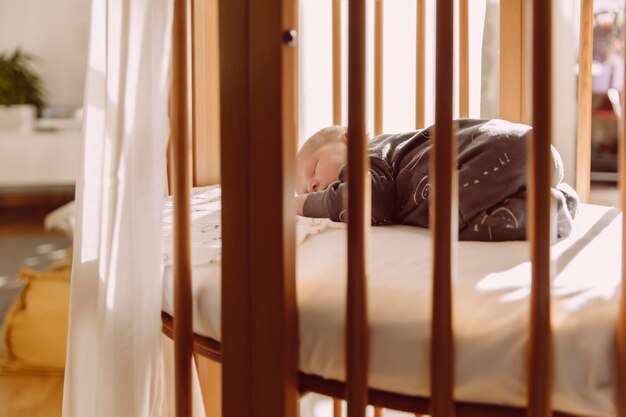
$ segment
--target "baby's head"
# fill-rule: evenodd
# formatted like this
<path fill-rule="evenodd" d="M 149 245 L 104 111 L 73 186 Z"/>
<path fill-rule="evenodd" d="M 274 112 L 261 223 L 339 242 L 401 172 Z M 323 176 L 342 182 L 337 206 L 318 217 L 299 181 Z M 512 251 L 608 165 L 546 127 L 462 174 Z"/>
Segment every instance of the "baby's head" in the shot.
<path fill-rule="evenodd" d="M 306 141 L 298 153 L 296 159 L 296 193 L 303 194 L 323 190 L 327 188 L 329 184 L 337 180 L 341 167 L 347 162 L 347 131 L 346 127 L 340 126 L 332 126 L 323 129 L 317 132 Z"/>

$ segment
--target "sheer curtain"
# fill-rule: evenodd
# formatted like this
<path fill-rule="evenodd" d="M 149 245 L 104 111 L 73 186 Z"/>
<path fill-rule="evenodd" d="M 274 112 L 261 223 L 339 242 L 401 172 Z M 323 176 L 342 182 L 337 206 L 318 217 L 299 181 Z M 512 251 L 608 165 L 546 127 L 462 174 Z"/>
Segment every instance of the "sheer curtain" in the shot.
<path fill-rule="evenodd" d="M 165 194 L 165 159 L 168 134 L 168 103 L 171 18 L 172 14 L 171 0 L 92 0 L 90 49 L 85 102 L 85 122 L 83 130 L 82 164 L 77 187 L 77 210 L 67 358 L 63 411 L 64 417 L 121 417 L 160 416 L 162 403 L 161 310 L 162 289 L 161 242 L 162 205 Z"/>

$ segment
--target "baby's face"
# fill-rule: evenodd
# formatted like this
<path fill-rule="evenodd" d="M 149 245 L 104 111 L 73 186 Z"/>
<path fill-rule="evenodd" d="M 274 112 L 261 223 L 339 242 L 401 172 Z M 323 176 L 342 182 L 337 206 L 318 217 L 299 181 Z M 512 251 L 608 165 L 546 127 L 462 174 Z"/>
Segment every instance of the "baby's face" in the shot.
<path fill-rule="evenodd" d="M 309 193 L 326 189 L 330 184 L 338 179 L 339 173 L 341 168 L 346 162 L 347 145 L 342 141 L 334 141 L 325 144 L 315 150 L 298 154 L 296 161 L 296 192 L 299 194 Z"/>

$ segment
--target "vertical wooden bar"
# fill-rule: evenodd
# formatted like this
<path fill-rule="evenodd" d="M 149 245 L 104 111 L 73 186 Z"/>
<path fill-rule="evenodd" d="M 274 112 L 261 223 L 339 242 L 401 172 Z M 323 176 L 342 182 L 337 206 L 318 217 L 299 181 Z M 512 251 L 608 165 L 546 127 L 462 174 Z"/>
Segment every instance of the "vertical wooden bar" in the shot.
<path fill-rule="evenodd" d="M 192 414 L 191 365 L 193 333 L 192 324 L 191 266 L 190 245 L 190 160 L 189 155 L 190 147 L 188 119 L 189 111 L 188 107 L 187 46 L 187 0 L 175 0 L 174 5 L 172 48 L 172 103 L 171 124 L 173 165 L 174 239 L 174 345 L 175 367 L 175 412 L 177 417 L 188 417 Z"/>
<path fill-rule="evenodd" d="M 590 185 L 591 143 L 591 122 L 592 110 L 591 106 L 592 96 L 592 74 L 593 24 L 593 0 L 581 0 L 580 21 L 579 60 L 578 87 L 578 108 L 576 158 L 576 190 L 582 203 L 589 203 Z"/>
<path fill-rule="evenodd" d="M 202 96 L 202 94 L 197 94 L 197 90 L 199 82 L 196 72 L 202 67 L 197 63 L 198 57 L 195 50 L 201 40 L 197 38 L 196 33 L 200 28 L 202 22 L 197 18 L 202 9 L 202 5 L 197 4 L 194 0 L 189 0 L 189 4 L 190 12 L 188 22 L 190 28 L 189 32 L 190 34 L 188 42 L 190 65 L 190 89 L 189 93 L 191 110 L 190 108 L 191 117 L 190 121 L 191 137 L 190 157 L 191 165 L 191 170 L 192 186 L 196 187 L 196 173 L 197 169 L 195 157 L 195 153 L 198 136 L 198 128 L 202 128 L 202 124 L 196 123 L 198 103 L 196 99 Z"/>
<path fill-rule="evenodd" d="M 431 416 L 436 417 L 449 417 L 453 415 L 454 357 L 452 319 L 452 311 L 453 245 L 457 238 L 458 231 L 457 210 L 458 203 L 457 182 L 455 170 L 456 150 L 456 140 L 453 130 L 453 24 L 453 0 L 438 0 L 437 5 L 436 28 L 436 80 L 435 137 L 433 141 L 433 164 L 431 169 L 433 189 L 433 207 L 430 212 L 432 217 L 430 222 L 433 230 L 433 291 L 430 382 L 431 388 Z"/>
<path fill-rule="evenodd" d="M 374 136 L 382 134 L 383 128 L 383 47 L 383 37 L 384 5 L 383 0 L 375 0 L 374 19 Z"/>
<path fill-rule="evenodd" d="M 294 417 L 298 415 L 298 391 L 297 387 L 298 357 L 297 312 L 295 285 L 295 224 L 294 175 L 297 144 L 297 25 L 298 8 L 296 0 L 253 0 L 249 2 L 250 116 L 250 136 L 252 180 L 251 222 L 252 242 L 251 306 L 252 322 L 253 370 L 252 378 L 253 388 L 252 398 L 254 414 L 259 416 Z M 268 192 L 270 182 L 275 190 Z"/>
<path fill-rule="evenodd" d="M 341 0 L 333 0 L 332 7 L 332 40 L 333 74 L 333 125 L 342 125 L 342 59 L 341 36 L 341 22 L 342 18 L 341 7 Z"/>
<path fill-rule="evenodd" d="M 248 40 L 247 1 L 234 2 L 223 2 L 219 8 L 219 22 L 230 22 L 230 25 L 220 25 L 220 83 L 221 131 L 222 225 L 222 352 L 222 408 L 224 417 L 248 417 L 253 415 L 251 401 L 240 401 L 252 397 L 252 354 L 250 281 L 248 277 L 252 274 L 251 260 L 252 252 L 251 220 L 249 209 L 251 202 L 251 171 L 252 153 L 249 145 L 250 124 Z M 237 311 L 230 306 L 239 304 Z M 239 159 L 239 164 L 228 163 Z"/>
<path fill-rule="evenodd" d="M 524 122 L 525 90 L 525 59 L 524 55 L 525 45 L 524 35 L 525 19 L 525 0 L 507 0 L 500 2 L 500 32 L 499 109 L 500 117 L 515 122 Z"/>
<path fill-rule="evenodd" d="M 459 114 L 461 118 L 467 118 L 469 115 L 469 15 L 468 4 L 469 0 L 459 0 Z"/>
<path fill-rule="evenodd" d="M 426 0 L 417 0 L 416 9 L 416 108 L 415 125 L 416 129 L 420 129 L 424 128 L 425 122 L 425 59 L 426 37 L 426 8 L 425 6 Z"/>
<path fill-rule="evenodd" d="M 333 398 L 333 417 L 342 417 L 342 403 L 341 399 Z"/>
<path fill-rule="evenodd" d="M 218 183 L 220 178 L 220 153 L 219 86 L 218 14 L 217 0 L 192 0 L 193 48 L 193 80 L 193 135 L 193 182 L 196 187 Z"/>
<path fill-rule="evenodd" d="M 552 362 L 550 299 L 551 267 L 550 260 L 551 218 L 552 214 L 550 192 L 551 173 L 552 103 L 552 31 L 552 1 L 543 2 L 533 2 L 533 130 L 529 146 L 529 234 L 532 268 L 532 284 L 530 302 L 530 321 L 528 375 L 528 417 L 547 417 L 551 415 Z"/>
<path fill-rule="evenodd" d="M 374 407 L 374 417 L 383 417 L 383 408 L 381 407 Z"/>
<path fill-rule="evenodd" d="M 626 396 L 622 394 L 626 391 L 626 222 L 622 216 L 622 275 L 620 295 L 620 300 L 616 331 L 617 337 L 617 383 L 615 396 L 617 413 L 617 417 L 626 417 Z M 620 196 L 622 212 L 626 209 L 626 146 L 623 141 L 626 136 L 626 113 L 624 95 L 621 96 L 621 112 L 620 123 L 621 135 L 617 135 L 621 139 L 618 146 L 619 156 L 619 182 Z M 626 70 L 624 74 L 626 82 Z"/>
<path fill-rule="evenodd" d="M 349 15 L 348 112 L 348 230 L 348 266 L 346 356 L 348 417 L 364 417 L 368 399 L 368 349 L 367 306 L 367 242 L 371 218 L 370 188 L 371 184 L 368 174 L 369 164 L 367 153 L 365 102 L 365 0 L 350 0 Z"/>
<path fill-rule="evenodd" d="M 199 354 L 194 354 L 194 359 L 198 376 L 199 383 L 201 390 L 204 408 L 206 417 L 222 417 L 221 396 L 221 364 Z"/>
<path fill-rule="evenodd" d="M 220 26 L 221 119 L 222 140 L 221 149 L 223 254 L 222 265 L 222 310 L 223 416 L 228 417 L 248 417 L 260 415 L 279 417 L 295 417 L 297 413 L 297 311 L 295 301 L 295 217 L 293 172 L 296 149 L 297 3 L 292 0 L 246 0 L 235 2 L 223 2 L 219 4 L 220 22 L 229 22 Z"/>

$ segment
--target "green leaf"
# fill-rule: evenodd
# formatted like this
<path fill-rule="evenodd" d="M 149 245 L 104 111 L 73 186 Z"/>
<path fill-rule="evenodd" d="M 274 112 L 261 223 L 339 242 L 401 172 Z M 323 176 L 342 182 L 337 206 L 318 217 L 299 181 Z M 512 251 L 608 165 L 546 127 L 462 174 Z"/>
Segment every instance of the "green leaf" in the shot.
<path fill-rule="evenodd" d="M 45 103 L 43 84 L 39 75 L 33 67 L 32 64 L 35 59 L 31 54 L 24 53 L 19 47 L 11 53 L 0 53 L 0 105 L 6 105 L 29 104 L 35 105 L 40 112 Z"/>

